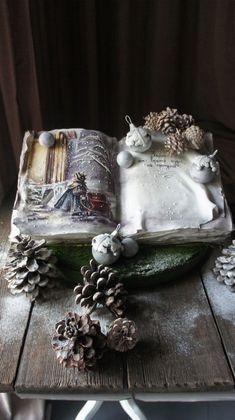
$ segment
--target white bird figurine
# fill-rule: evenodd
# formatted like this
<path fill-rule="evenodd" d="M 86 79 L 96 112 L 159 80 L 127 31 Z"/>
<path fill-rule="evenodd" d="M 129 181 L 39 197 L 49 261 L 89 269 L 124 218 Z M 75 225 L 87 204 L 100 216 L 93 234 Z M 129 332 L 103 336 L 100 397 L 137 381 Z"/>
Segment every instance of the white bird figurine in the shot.
<path fill-rule="evenodd" d="M 118 224 L 115 230 L 110 234 L 106 233 L 95 236 L 92 240 L 92 254 L 94 258 L 98 263 L 106 265 L 110 265 L 117 261 L 120 256 L 122 247 L 120 240 L 117 237 L 121 226 L 122 225 Z"/>

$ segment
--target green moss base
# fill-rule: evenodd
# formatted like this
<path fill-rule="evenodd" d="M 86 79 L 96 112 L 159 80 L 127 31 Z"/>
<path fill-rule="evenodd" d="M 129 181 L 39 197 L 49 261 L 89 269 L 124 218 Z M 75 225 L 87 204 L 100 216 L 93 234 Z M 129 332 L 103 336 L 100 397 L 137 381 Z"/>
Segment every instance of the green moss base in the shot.
<path fill-rule="evenodd" d="M 118 272 L 120 280 L 124 283 L 127 288 L 137 288 L 142 287 L 144 288 L 162 283 L 181 276 L 191 269 L 204 258 L 209 247 L 206 245 L 159 246 L 141 245 L 138 253 L 134 258 L 128 259 L 123 257 L 112 267 Z M 67 282 L 73 285 L 82 281 L 82 277 L 80 273 L 81 266 L 88 264 L 91 257 L 91 247 L 87 245 L 74 245 L 53 245 L 52 247 L 59 261 L 59 265 L 65 276 Z"/>

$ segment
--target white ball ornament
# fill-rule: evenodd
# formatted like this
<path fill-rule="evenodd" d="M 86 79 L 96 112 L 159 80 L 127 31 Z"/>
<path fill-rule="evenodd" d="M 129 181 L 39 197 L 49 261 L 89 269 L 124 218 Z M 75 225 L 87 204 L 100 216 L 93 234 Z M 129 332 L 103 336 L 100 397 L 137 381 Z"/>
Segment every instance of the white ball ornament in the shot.
<path fill-rule="evenodd" d="M 39 143 L 43 146 L 49 148 L 53 146 L 55 142 L 55 139 L 52 133 L 44 131 L 44 132 L 41 133 L 39 137 Z"/>
<path fill-rule="evenodd" d="M 127 151 L 121 151 L 117 156 L 117 162 L 119 166 L 124 168 L 128 168 L 133 165 L 134 159 L 131 153 Z"/>
<path fill-rule="evenodd" d="M 133 257 L 137 254 L 139 250 L 139 246 L 138 244 L 134 239 L 130 238 L 125 238 L 121 241 L 122 247 L 122 252 L 123 256 L 129 258 Z"/>

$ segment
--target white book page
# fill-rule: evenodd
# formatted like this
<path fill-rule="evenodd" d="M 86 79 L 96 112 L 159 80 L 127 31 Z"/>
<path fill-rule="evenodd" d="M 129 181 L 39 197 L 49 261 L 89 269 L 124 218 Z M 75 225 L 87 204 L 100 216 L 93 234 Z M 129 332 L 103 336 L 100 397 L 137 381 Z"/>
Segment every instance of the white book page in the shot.
<path fill-rule="evenodd" d="M 156 134 L 153 139 L 153 143 L 149 151 L 142 153 L 133 153 L 135 160 L 135 164 L 131 167 L 127 169 L 121 168 L 120 173 L 120 182 L 121 222 L 122 228 L 121 232 L 124 236 L 129 235 L 134 235 L 140 233 L 144 234 L 182 229 L 200 229 L 201 226 L 210 222 L 223 209 L 219 209 L 217 204 L 207 187 L 192 180 L 189 174 L 189 169 L 194 158 L 199 155 L 197 151 L 191 151 L 179 156 L 169 156 L 164 148 L 164 136 Z M 125 148 L 122 142 L 121 148 Z"/>

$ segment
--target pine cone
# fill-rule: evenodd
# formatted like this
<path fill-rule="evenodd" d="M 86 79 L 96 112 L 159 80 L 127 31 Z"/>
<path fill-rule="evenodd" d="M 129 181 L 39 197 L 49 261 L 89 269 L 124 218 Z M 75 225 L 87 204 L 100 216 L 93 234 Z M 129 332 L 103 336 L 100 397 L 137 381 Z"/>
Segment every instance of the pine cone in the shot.
<path fill-rule="evenodd" d="M 167 107 L 166 110 L 161 111 L 160 113 L 152 112 L 144 118 L 145 120 L 145 127 L 151 130 L 156 131 L 161 131 L 165 134 L 175 133 L 177 129 L 180 130 L 184 130 L 188 127 L 192 125 L 194 121 L 192 115 L 182 114 L 182 115 L 178 113 L 177 109 L 174 109 Z"/>
<path fill-rule="evenodd" d="M 192 125 L 194 124 L 194 120 L 192 116 L 193 115 L 183 114 L 177 114 L 176 118 L 177 120 L 176 124 L 178 129 L 182 131 L 186 130 L 188 128 Z"/>
<path fill-rule="evenodd" d="M 12 294 L 26 293 L 26 296 L 30 298 L 31 301 L 35 300 L 36 298 L 45 294 L 47 290 L 57 286 L 57 282 L 56 279 L 61 275 L 55 266 L 57 260 L 52 251 L 45 247 L 45 240 L 38 241 L 34 240 L 28 235 L 20 235 L 16 237 L 16 243 L 12 243 L 10 249 L 6 266 L 6 278 L 8 282 L 8 287 Z"/>
<path fill-rule="evenodd" d="M 202 129 L 200 129 L 200 127 L 193 125 L 189 127 L 183 133 L 188 143 L 189 147 L 196 150 L 200 150 L 202 148 L 204 141 L 203 136 L 204 138 L 204 133 Z"/>
<path fill-rule="evenodd" d="M 106 337 L 101 331 L 99 320 L 93 320 L 87 315 L 83 315 L 81 316 L 74 312 L 70 312 L 66 314 L 65 318 L 58 322 L 55 327 L 56 330 L 52 339 L 52 347 L 56 352 L 58 361 L 65 367 L 75 367 L 82 371 L 95 367 L 97 360 L 102 358 L 106 344 Z"/>
<path fill-rule="evenodd" d="M 185 138 L 179 130 L 178 129 L 175 133 L 168 136 L 166 141 L 165 142 L 165 147 L 171 156 L 172 155 L 179 155 L 186 151 L 187 151 L 187 142 Z"/>
<path fill-rule="evenodd" d="M 74 290 L 76 297 L 75 302 L 80 304 L 88 308 L 90 314 L 97 306 L 99 304 L 108 308 L 113 315 L 118 316 L 122 316 L 125 310 L 125 307 L 127 292 L 124 287 L 123 283 L 118 282 L 116 274 L 111 268 L 103 265 L 98 265 L 93 258 L 90 262 L 90 267 L 84 265 L 81 269 L 81 274 L 83 275 L 84 285 L 77 285 Z"/>
<path fill-rule="evenodd" d="M 218 281 L 222 283 L 225 283 L 232 292 L 235 292 L 235 240 L 233 240 L 231 245 L 226 248 L 225 247 L 222 251 L 222 255 L 216 258 L 215 265 L 213 271 L 215 274 Z"/>
<path fill-rule="evenodd" d="M 124 352 L 134 348 L 138 340 L 137 328 L 134 322 L 125 318 L 118 318 L 110 324 L 107 334 L 107 343 L 108 347 L 117 351 Z"/>

